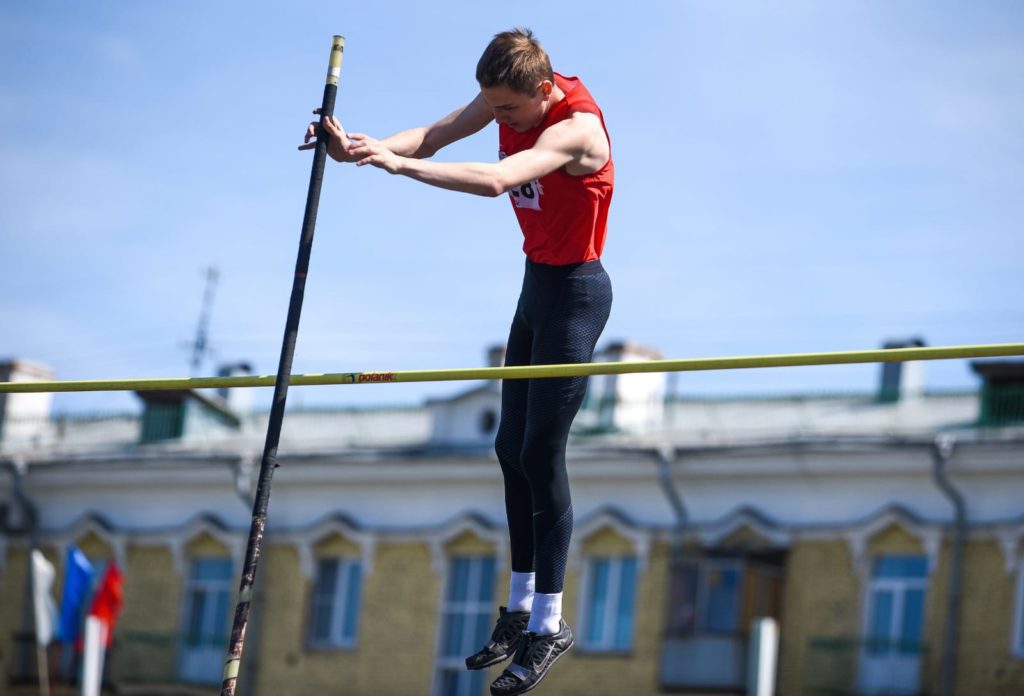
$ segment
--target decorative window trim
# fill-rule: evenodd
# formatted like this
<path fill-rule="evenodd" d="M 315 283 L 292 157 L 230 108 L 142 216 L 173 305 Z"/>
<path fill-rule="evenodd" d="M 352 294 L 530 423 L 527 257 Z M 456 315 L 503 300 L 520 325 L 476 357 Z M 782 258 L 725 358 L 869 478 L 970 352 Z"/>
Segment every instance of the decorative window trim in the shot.
<path fill-rule="evenodd" d="M 781 548 L 789 547 L 793 540 L 793 534 L 769 523 L 762 517 L 749 508 L 744 508 L 730 513 L 717 522 L 706 526 L 697 532 L 701 544 L 706 547 L 715 547 L 737 531 L 745 527 L 769 541 L 773 546 Z"/>
<path fill-rule="evenodd" d="M 345 519 L 336 516 L 322 521 L 311 528 L 300 533 L 277 537 L 278 543 L 285 541 L 294 544 L 299 554 L 300 572 L 306 580 L 313 581 L 316 573 L 316 558 L 315 547 L 330 536 L 337 535 L 356 544 L 360 549 L 363 576 L 369 575 L 373 569 L 373 561 L 377 543 L 375 535 L 360 530 Z"/>
<path fill-rule="evenodd" d="M 230 532 L 207 516 L 201 516 L 191 520 L 177 533 L 166 537 L 166 542 L 171 553 L 173 567 L 179 578 L 187 578 L 189 556 L 186 552 L 188 545 L 201 536 L 207 534 L 226 547 L 236 572 L 241 572 L 244 562 L 246 543 L 241 534 L 236 532 Z"/>
<path fill-rule="evenodd" d="M 602 510 L 586 519 L 582 524 L 577 527 L 574 535 L 575 539 L 571 546 L 569 559 L 575 568 L 585 567 L 584 563 L 589 557 L 584 555 L 584 547 L 588 539 L 604 530 L 608 529 L 627 540 L 632 547 L 634 555 L 637 561 L 637 572 L 638 578 L 647 568 L 650 556 L 651 534 L 645 529 L 640 528 L 625 521 L 618 515 L 606 510 Z"/>
<path fill-rule="evenodd" d="M 943 535 L 942 527 L 928 525 L 914 520 L 904 510 L 888 509 L 878 514 L 859 526 L 842 532 L 841 536 L 849 547 L 853 569 L 862 579 L 870 579 L 872 555 L 868 548 L 872 537 L 890 526 L 896 526 L 922 544 L 923 554 L 928 558 L 928 576 L 930 577 L 936 568 Z"/>
<path fill-rule="evenodd" d="M 496 571 L 500 573 L 506 572 L 510 563 L 509 556 L 509 542 L 506 529 L 487 525 L 480 519 L 473 515 L 464 515 L 450 522 L 428 538 L 433 572 L 447 580 L 447 564 L 450 557 L 446 550 L 446 546 L 452 541 L 467 532 L 471 533 L 494 546 L 494 555 L 497 563 Z"/>
<path fill-rule="evenodd" d="M 110 529 L 93 514 L 86 514 L 79 518 L 69 526 L 58 532 L 47 534 L 43 542 L 55 546 L 59 558 L 63 560 L 66 556 L 68 547 L 76 543 L 79 539 L 92 533 L 111 548 L 115 563 L 122 569 L 126 569 L 127 543 L 125 536 Z"/>

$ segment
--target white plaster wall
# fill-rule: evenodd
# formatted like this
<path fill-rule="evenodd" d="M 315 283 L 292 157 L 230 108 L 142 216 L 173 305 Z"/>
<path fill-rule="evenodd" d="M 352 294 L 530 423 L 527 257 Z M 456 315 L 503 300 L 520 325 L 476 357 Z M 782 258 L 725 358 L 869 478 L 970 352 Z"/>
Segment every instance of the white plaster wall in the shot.
<path fill-rule="evenodd" d="M 752 507 L 782 525 L 850 524 L 860 522 L 890 505 L 899 505 L 927 521 L 949 521 L 953 512 L 949 502 L 932 481 L 930 453 L 923 448 L 878 448 L 870 451 L 748 452 L 684 455 L 673 467 L 673 478 L 693 522 L 711 523 L 742 507 Z M 501 524 L 505 518 L 500 469 L 493 457 L 384 459 L 357 462 L 338 456 L 305 462 L 284 460 L 276 472 L 268 519 L 274 529 L 302 528 L 340 511 L 370 528 L 435 526 L 468 511 L 480 512 Z M 203 461 L 184 463 L 153 461 L 142 466 L 82 465 L 30 469 L 25 488 L 39 507 L 43 528 L 60 530 L 89 513 L 99 513 L 116 526 L 139 530 L 179 526 L 200 513 L 215 513 L 233 526 L 248 527 L 252 508 L 235 493 L 233 469 L 225 462 Z M 610 505 L 641 523 L 669 526 L 675 521 L 658 482 L 655 458 L 626 454 L 621 457 L 599 452 L 574 454 L 569 463 L 576 517 L 581 518 Z M 1015 449 L 976 450 L 960 449 L 949 467 L 955 483 L 965 494 L 971 521 L 1003 521 L 1024 516 L 1024 463 Z"/>

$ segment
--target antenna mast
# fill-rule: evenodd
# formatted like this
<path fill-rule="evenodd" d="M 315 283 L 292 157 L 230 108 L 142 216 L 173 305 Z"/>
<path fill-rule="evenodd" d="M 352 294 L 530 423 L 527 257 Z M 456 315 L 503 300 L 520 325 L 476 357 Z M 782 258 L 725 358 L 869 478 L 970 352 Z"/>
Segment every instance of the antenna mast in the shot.
<path fill-rule="evenodd" d="M 190 375 L 194 377 L 198 372 L 202 362 L 211 351 L 208 345 L 208 329 L 213 300 L 216 286 L 219 276 L 219 270 L 212 266 L 206 269 L 206 281 L 201 312 L 195 340 L 192 344 L 192 354 Z"/>

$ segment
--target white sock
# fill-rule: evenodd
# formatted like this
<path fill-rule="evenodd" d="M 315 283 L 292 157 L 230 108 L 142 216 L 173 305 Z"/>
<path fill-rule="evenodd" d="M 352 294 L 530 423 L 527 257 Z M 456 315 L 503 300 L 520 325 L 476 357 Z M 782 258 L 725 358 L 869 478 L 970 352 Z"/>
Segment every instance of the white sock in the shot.
<path fill-rule="evenodd" d="M 512 571 L 511 573 L 509 597 L 507 607 L 507 611 L 512 612 L 519 612 L 530 611 L 534 600 L 535 576 L 534 572 L 525 573 Z"/>
<path fill-rule="evenodd" d="M 558 633 L 560 629 L 562 602 L 562 593 L 546 594 L 537 592 L 534 595 L 530 618 L 527 630 L 540 635 L 552 635 Z"/>

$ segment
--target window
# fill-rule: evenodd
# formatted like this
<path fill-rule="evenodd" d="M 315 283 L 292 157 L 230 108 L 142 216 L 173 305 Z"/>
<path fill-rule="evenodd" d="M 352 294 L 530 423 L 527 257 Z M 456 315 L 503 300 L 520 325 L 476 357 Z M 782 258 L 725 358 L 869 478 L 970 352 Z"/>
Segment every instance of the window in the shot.
<path fill-rule="evenodd" d="M 920 641 L 922 636 L 927 578 L 927 558 L 923 556 L 900 556 L 892 555 L 875 558 L 868 600 L 867 631 L 867 651 L 874 656 L 893 654 L 918 654 L 921 649 Z"/>
<path fill-rule="evenodd" d="M 478 650 L 489 640 L 496 614 L 494 602 L 495 559 L 491 557 L 473 556 L 461 556 L 450 559 L 447 585 L 442 605 L 441 630 L 435 687 L 435 693 L 445 696 L 484 696 L 486 671 L 466 671 L 464 658 Z"/>
<path fill-rule="evenodd" d="M 232 561 L 228 558 L 208 557 L 197 557 L 192 560 L 185 590 L 183 637 L 180 656 L 180 676 L 185 681 L 199 683 L 217 683 L 223 674 L 223 656 L 228 637 L 233 583 Z"/>
<path fill-rule="evenodd" d="M 660 669 L 660 683 L 665 690 L 676 689 L 742 691 L 747 683 L 746 664 L 748 635 L 753 619 L 760 617 L 779 618 L 783 553 L 770 552 L 727 555 L 711 551 L 707 556 L 690 556 L 674 564 L 670 579 L 669 609 L 667 633 L 663 642 Z"/>
<path fill-rule="evenodd" d="M 147 401 L 143 414 L 141 439 L 142 443 L 149 443 L 180 438 L 184 432 L 185 418 L 185 408 L 182 402 L 167 403 L 156 401 Z"/>
<path fill-rule="evenodd" d="M 739 559 L 719 558 L 708 558 L 680 564 L 672 575 L 669 626 L 669 632 L 674 635 L 715 634 L 746 634 L 753 619 L 757 617 L 778 617 L 780 586 L 780 573 L 777 567 Z"/>
<path fill-rule="evenodd" d="M 637 560 L 632 557 L 596 557 L 589 560 L 586 570 L 581 629 L 582 645 L 585 649 L 597 651 L 619 651 L 631 649 L 633 639 Z"/>
<path fill-rule="evenodd" d="M 859 662 L 858 693 L 919 693 L 921 688 L 921 661 L 926 648 L 922 642 L 928 574 L 928 558 L 922 555 L 883 555 L 875 558 L 865 597 L 863 650 Z"/>
<path fill-rule="evenodd" d="M 708 566 L 704 571 L 705 619 L 705 626 L 708 632 L 717 633 L 735 633 L 740 629 L 739 612 L 741 583 L 741 570 L 738 565 Z"/>
<path fill-rule="evenodd" d="M 186 640 L 188 645 L 205 645 L 213 643 L 219 646 L 226 637 L 227 629 L 228 604 L 230 599 L 232 565 L 230 559 L 208 558 L 197 558 L 193 563 L 188 585 L 189 609 L 186 630 Z"/>
<path fill-rule="evenodd" d="M 359 605 L 361 592 L 362 570 L 360 561 L 349 558 L 322 558 L 318 561 L 316 579 L 312 596 L 309 642 L 310 646 L 327 648 L 352 647 L 356 644 Z"/>

